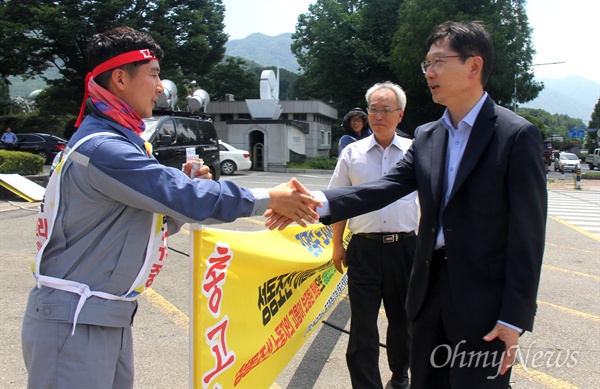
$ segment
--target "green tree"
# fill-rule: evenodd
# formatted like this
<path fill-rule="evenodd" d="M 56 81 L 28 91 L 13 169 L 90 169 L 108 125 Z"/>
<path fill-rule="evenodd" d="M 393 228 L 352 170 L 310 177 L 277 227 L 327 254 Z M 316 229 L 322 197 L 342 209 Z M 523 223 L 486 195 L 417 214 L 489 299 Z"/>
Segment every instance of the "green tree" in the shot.
<path fill-rule="evenodd" d="M 224 60 L 213 68 L 207 75 L 199 79 L 199 85 L 209 93 L 213 101 L 220 100 L 224 100 L 226 94 L 233 94 L 235 99 L 239 101 L 247 99 L 256 99 L 260 98 L 260 76 L 264 70 L 272 70 L 277 73 L 278 69 L 274 66 L 263 66 L 252 61 L 237 57 L 226 56 Z M 290 100 L 295 98 L 294 83 L 298 75 L 285 69 L 279 69 L 279 98 L 282 100 Z"/>
<path fill-rule="evenodd" d="M 571 117 L 564 114 L 551 114 L 543 109 L 522 108 L 518 108 L 517 113 L 536 125 L 540 129 L 543 139 L 550 138 L 556 139 L 558 137 L 562 137 L 563 141 L 554 141 L 554 148 L 561 150 L 566 150 L 578 144 L 576 140 L 569 139 L 568 134 L 569 130 L 575 127 L 584 127 L 584 122 L 580 119 Z"/>
<path fill-rule="evenodd" d="M 587 141 L 588 151 L 593 154 L 594 149 L 600 147 L 597 142 L 598 140 L 598 131 L 600 131 L 600 98 L 597 102 L 591 115 L 591 119 L 588 124 L 588 129 L 596 131 L 587 131 Z"/>
<path fill-rule="evenodd" d="M 534 52 L 531 42 L 531 33 L 524 7 L 524 0 L 317 0 L 306 13 L 299 16 L 296 31 L 292 36 L 292 50 L 304 72 L 296 81 L 296 93 L 301 98 L 314 98 L 332 102 L 342 113 L 354 106 L 364 106 L 364 92 L 375 82 L 390 80 L 400 84 L 407 91 L 408 103 L 406 113 L 400 128 L 410 133 L 418 124 L 438 118 L 444 108 L 433 103 L 419 65 L 426 53 L 425 41 L 434 26 L 447 20 L 480 20 L 484 22 L 492 34 L 496 50 L 496 59 L 491 79 L 486 88 L 498 103 L 511 107 L 515 93 L 518 102 L 529 101 L 536 97 L 543 85 L 534 82 L 531 63 Z"/>
<path fill-rule="evenodd" d="M 3 0 L 0 10 L 0 78 L 19 75 L 27 77 L 39 76 L 50 67 L 57 67 L 61 78 L 46 81 L 49 86 L 37 103 L 42 112 L 55 108 L 52 104 L 58 106 L 61 112 L 76 114 L 83 96 L 84 80 L 88 70 L 85 59 L 85 49 L 93 34 L 105 31 L 113 27 L 126 25 L 150 33 L 165 51 L 165 58 L 161 63 L 161 76 L 176 81 L 185 78 L 194 79 L 205 74 L 224 57 L 227 35 L 223 32 L 224 8 L 221 0 L 131 0 L 111 1 L 65 0 Z"/>
<path fill-rule="evenodd" d="M 199 85 L 209 93 L 212 100 L 224 100 L 226 94 L 233 94 L 236 100 L 253 99 L 259 97 L 259 86 L 255 79 L 255 75 L 253 71 L 244 69 L 245 59 L 234 57 L 226 57 L 224 61 L 218 64 L 207 74 L 199 79 Z"/>
<path fill-rule="evenodd" d="M 26 111 L 26 99 L 20 98 L 13 100 L 11 99 L 9 91 L 9 82 L 0 78 L 0 115 L 7 116 L 0 119 L 0 131 L 4 131 L 4 128 L 8 126 L 14 126 L 9 123 L 13 121 L 12 114 L 20 114 Z"/>
<path fill-rule="evenodd" d="M 0 79 L 0 113 L 3 114 L 7 114 L 10 110 L 12 105 L 11 102 L 9 94 L 9 88 L 7 82 L 4 80 Z"/>
<path fill-rule="evenodd" d="M 390 46 L 398 21 L 396 14 L 400 3 L 398 0 L 318 0 L 310 6 L 308 12 L 299 16 L 296 31 L 292 36 L 293 42 L 291 47 L 303 72 L 296 80 L 295 89 L 297 97 L 303 99 L 317 99 L 333 103 L 336 108 L 344 113 L 353 107 L 366 107 L 364 96 L 367 89 L 376 82 L 391 80 L 393 76 L 390 65 Z"/>
<path fill-rule="evenodd" d="M 0 80 L 0 101 L 5 101 L 9 99 L 10 98 L 9 93 L 9 89 L 8 85 L 4 80 Z"/>
<path fill-rule="evenodd" d="M 392 62 L 395 73 L 407 92 L 409 104 L 404 120 L 412 128 L 421 123 L 439 118 L 444 108 L 432 102 L 425 80 L 419 65 L 429 48 L 424 43 L 434 26 L 447 20 L 466 21 L 478 20 L 483 22 L 489 30 L 494 42 L 495 56 L 493 71 L 489 81 L 485 88 L 498 104 L 512 108 L 515 89 L 518 102 L 530 101 L 537 96 L 543 85 L 535 82 L 531 68 L 534 51 L 531 41 L 531 29 L 528 24 L 528 19 L 524 8 L 525 0 L 407 0 L 399 7 L 399 27 L 395 35 Z"/>
<path fill-rule="evenodd" d="M 542 140 L 549 138 L 548 129 L 545 123 L 537 117 L 532 115 L 527 111 L 523 109 L 519 109 L 517 113 L 533 124 L 537 126 L 541 133 L 541 136 Z"/>

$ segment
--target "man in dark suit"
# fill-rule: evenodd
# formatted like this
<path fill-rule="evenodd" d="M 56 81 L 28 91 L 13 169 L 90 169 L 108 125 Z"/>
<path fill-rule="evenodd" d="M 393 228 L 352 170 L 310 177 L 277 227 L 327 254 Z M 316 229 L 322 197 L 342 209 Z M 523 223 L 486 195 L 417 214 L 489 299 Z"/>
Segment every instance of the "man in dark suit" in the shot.
<path fill-rule="evenodd" d="M 493 47 L 489 33 L 478 23 L 447 22 L 436 27 L 427 42 L 428 52 L 422 67 L 434 101 L 447 107 L 442 119 L 417 127 L 413 144 L 403 160 L 388 174 L 377 180 L 357 186 L 339 188 L 312 193 L 315 198 L 325 200 L 319 211 L 325 224 L 329 224 L 380 208 L 417 189 L 421 208 L 417 250 L 407 298 L 407 314 L 413 325 L 411 360 L 412 388 L 507 388 L 520 334 L 532 330 L 544 247 L 547 197 L 540 132 L 534 125 L 512 112 L 495 104 L 483 89 L 492 69 Z M 280 223 L 276 215 L 266 222 L 272 229 Z"/>

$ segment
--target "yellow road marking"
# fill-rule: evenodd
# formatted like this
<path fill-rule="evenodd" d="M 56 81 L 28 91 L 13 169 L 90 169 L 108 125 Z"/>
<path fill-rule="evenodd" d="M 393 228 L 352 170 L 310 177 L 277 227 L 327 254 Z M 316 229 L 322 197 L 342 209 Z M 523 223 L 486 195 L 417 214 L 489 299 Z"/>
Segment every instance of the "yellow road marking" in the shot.
<path fill-rule="evenodd" d="M 189 317 L 163 297 L 152 289 L 149 289 L 141 295 L 156 308 L 165 314 L 169 320 L 186 332 L 189 328 Z M 517 374 L 529 380 L 550 388 L 561 389 L 578 389 L 578 387 L 569 383 L 546 374 L 518 364 L 513 367 L 513 371 Z M 600 316 L 593 315 L 571 309 L 543 301 L 538 300 L 539 305 L 543 305 L 586 319 L 600 322 Z M 600 277 L 596 276 L 564 269 L 548 265 L 542 265 L 550 270 L 558 271 L 574 275 L 600 280 Z M 562 223 L 599 241 L 600 239 L 579 228 L 557 218 L 550 216 L 554 219 Z M 242 219 L 258 224 L 263 224 L 262 222 L 249 218 Z M 282 389 L 277 383 L 273 383 L 269 389 Z M 181 232 L 190 235 L 190 230 L 182 228 Z M 382 308 L 381 313 L 385 313 Z"/>
<path fill-rule="evenodd" d="M 161 295 L 152 289 L 148 289 L 141 295 L 156 308 L 165 314 L 169 320 L 186 332 L 189 328 L 189 320 L 188 316 L 172 304 Z M 546 386 L 551 388 L 560 389 L 566 389 L 570 388 L 577 389 L 578 387 L 538 371 L 518 365 L 515 365 L 512 370 L 519 375 L 532 381 Z M 539 304 L 545 305 L 577 315 L 597 321 L 600 321 L 600 317 L 583 313 L 542 301 L 538 301 Z M 277 383 L 273 383 L 269 389 L 282 389 Z"/>
<path fill-rule="evenodd" d="M 264 221 L 257 220 L 250 218 L 246 218 L 248 217 L 244 218 L 243 219 L 243 220 L 257 224 L 265 226 L 264 225 Z"/>
<path fill-rule="evenodd" d="M 142 295 L 150 304 L 167 316 L 168 319 L 183 330 L 188 331 L 189 327 L 189 317 L 172 304 L 161 295 L 152 289 L 147 289 Z M 281 389 L 281 386 L 274 382 L 269 389 Z"/>
<path fill-rule="evenodd" d="M 576 251 L 584 253 L 592 254 L 596 254 L 599 252 L 596 250 L 587 250 L 583 248 L 568 246 L 559 245 L 554 243 L 546 242 L 546 246 L 554 247 L 562 249 L 564 249 L 572 251 Z"/>
<path fill-rule="evenodd" d="M 576 386 L 558 379 L 541 372 L 523 366 L 519 364 L 512 367 L 513 372 L 530 380 L 548 387 L 556 389 L 578 389 L 578 387 Z"/>
<path fill-rule="evenodd" d="M 600 322 L 600 316 L 598 316 L 578 311 L 568 308 L 547 302 L 539 300 L 538 299 L 538 304 L 550 307 L 557 310 L 576 316 L 589 320 Z"/>
<path fill-rule="evenodd" d="M 583 234 L 599 242 L 600 242 L 600 237 L 597 236 L 574 225 L 557 217 L 549 215 L 548 214 L 548 218 L 559 222 Z"/>
<path fill-rule="evenodd" d="M 183 330 L 188 331 L 189 327 L 189 317 L 162 296 L 152 289 L 148 289 L 141 295 L 156 308 L 166 315 L 169 320 L 175 324 Z"/>
<path fill-rule="evenodd" d="M 557 271 L 573 275 L 582 276 L 580 277 L 590 278 L 594 280 L 600 281 L 600 277 L 598 276 L 588 274 L 560 268 L 552 266 L 553 265 L 543 265 L 543 268 L 546 268 L 550 270 Z"/>

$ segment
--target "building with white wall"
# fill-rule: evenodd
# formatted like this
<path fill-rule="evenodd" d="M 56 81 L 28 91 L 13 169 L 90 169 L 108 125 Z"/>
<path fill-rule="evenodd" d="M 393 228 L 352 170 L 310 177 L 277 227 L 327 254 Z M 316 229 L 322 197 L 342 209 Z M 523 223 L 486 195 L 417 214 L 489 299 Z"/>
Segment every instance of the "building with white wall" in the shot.
<path fill-rule="evenodd" d="M 204 111 L 212 116 L 219 138 L 237 148 L 249 150 L 253 164 L 253 170 L 278 171 L 285 169 L 287 162 L 302 161 L 307 158 L 328 157 L 331 148 L 332 128 L 332 123 L 338 119 L 338 111 L 329 104 L 318 101 L 286 100 L 268 99 L 262 104 L 269 105 L 261 111 L 261 100 L 242 101 L 211 101 Z"/>

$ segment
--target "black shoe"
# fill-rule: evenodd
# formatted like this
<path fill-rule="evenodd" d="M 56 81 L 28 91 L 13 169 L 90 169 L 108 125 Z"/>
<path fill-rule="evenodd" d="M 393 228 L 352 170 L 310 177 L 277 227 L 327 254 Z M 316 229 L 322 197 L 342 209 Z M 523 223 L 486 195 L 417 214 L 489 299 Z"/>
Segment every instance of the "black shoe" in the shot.
<path fill-rule="evenodd" d="M 396 380 L 397 379 L 392 379 L 386 384 L 385 389 L 410 389 L 410 386 L 408 378 L 403 378 Z"/>

